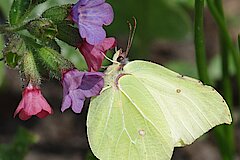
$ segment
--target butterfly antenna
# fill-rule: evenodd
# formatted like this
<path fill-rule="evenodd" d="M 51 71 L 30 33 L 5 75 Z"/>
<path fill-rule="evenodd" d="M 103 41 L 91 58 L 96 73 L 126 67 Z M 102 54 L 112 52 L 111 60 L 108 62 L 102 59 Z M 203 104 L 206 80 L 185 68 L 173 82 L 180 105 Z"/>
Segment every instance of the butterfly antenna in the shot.
<path fill-rule="evenodd" d="M 134 36 L 135 34 L 137 23 L 136 19 L 137 18 L 133 17 L 132 18 L 134 22 L 133 28 L 132 25 L 129 21 L 127 22 L 129 26 L 130 34 L 129 32 L 128 42 L 126 50 L 126 58 L 132 45 Z"/>
<path fill-rule="evenodd" d="M 115 61 L 114 61 L 108 57 L 102 52 L 100 53 L 108 60 L 113 63 L 119 64 L 119 62 Z"/>

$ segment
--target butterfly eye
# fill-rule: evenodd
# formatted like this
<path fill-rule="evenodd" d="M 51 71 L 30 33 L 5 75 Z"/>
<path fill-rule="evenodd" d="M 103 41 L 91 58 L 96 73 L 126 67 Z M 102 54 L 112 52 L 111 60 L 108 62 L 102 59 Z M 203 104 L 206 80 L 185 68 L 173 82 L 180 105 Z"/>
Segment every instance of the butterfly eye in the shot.
<path fill-rule="evenodd" d="M 117 62 L 121 62 L 125 59 L 124 58 L 123 56 L 119 56 L 117 59 Z"/>

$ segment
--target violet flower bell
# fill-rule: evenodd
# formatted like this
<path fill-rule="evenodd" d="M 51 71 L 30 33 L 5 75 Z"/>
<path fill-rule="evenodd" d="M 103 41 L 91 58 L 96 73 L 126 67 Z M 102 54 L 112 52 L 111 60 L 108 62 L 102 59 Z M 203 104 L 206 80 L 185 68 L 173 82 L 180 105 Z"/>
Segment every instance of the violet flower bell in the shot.
<path fill-rule="evenodd" d="M 62 81 L 63 89 L 63 99 L 61 111 L 63 112 L 67 109 L 71 107 L 74 112 L 79 114 L 82 110 L 84 103 L 85 99 L 94 96 L 98 95 L 104 86 L 103 73 L 99 72 L 81 72 L 76 69 L 73 69 L 63 73 Z"/>
<path fill-rule="evenodd" d="M 105 38 L 100 44 L 94 45 L 89 44 L 85 41 L 82 42 L 78 47 L 81 53 L 84 57 L 87 63 L 88 67 L 88 71 L 92 72 L 94 71 L 98 71 L 101 67 L 102 63 L 104 59 L 104 55 L 106 54 L 107 50 L 114 48 L 116 46 L 116 42 L 115 38 L 111 38 L 113 37 L 109 38 Z"/>
<path fill-rule="evenodd" d="M 27 120 L 32 117 L 31 116 L 35 115 L 40 118 L 43 118 L 49 115 L 49 114 L 53 114 L 53 110 L 52 109 L 46 100 L 42 95 L 41 92 L 40 87 L 32 85 L 30 82 L 23 92 L 22 97 L 22 99 L 17 108 L 14 114 L 14 118 L 19 112 L 19 118 L 22 120 Z"/>
<path fill-rule="evenodd" d="M 106 3 L 105 4 L 105 0 L 80 0 L 73 6 L 72 10 L 71 15 L 72 20 L 78 25 L 80 35 L 82 38 L 86 38 L 86 40 L 89 44 L 94 45 L 95 45 L 103 41 L 106 36 L 106 33 L 104 29 L 103 30 L 103 25 L 109 25 L 112 23 L 114 16 L 113 10 L 110 4 Z"/>

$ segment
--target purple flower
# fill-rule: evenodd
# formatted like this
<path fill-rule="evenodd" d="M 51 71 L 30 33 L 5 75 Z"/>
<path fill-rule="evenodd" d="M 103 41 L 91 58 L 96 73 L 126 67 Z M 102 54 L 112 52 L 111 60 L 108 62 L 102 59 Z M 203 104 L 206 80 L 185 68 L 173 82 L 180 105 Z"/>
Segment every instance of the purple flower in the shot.
<path fill-rule="evenodd" d="M 103 76 L 104 74 L 100 72 L 81 72 L 76 69 L 73 69 L 63 73 L 62 83 L 63 87 L 63 99 L 62 106 L 61 110 L 62 112 L 71 107 L 72 107 L 72 110 L 76 113 L 80 113 L 83 107 L 84 102 L 86 98 L 90 98 L 90 97 L 98 95 L 102 89 L 104 84 Z"/>
<path fill-rule="evenodd" d="M 82 38 L 86 38 L 86 40 L 89 44 L 94 45 L 99 43 L 104 40 L 105 36 L 106 38 L 106 33 L 102 26 L 104 25 L 108 25 L 112 23 L 114 15 L 113 10 L 110 4 L 106 3 L 105 4 L 105 0 L 80 0 L 73 6 L 72 11 L 72 20 L 78 25 L 80 34 Z"/>

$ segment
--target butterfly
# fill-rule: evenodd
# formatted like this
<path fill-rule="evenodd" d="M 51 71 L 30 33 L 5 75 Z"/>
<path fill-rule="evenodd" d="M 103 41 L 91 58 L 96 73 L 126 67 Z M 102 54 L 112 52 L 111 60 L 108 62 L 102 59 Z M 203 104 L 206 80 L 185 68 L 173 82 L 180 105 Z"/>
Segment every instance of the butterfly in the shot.
<path fill-rule="evenodd" d="M 136 60 L 129 62 L 126 57 L 129 49 L 125 52 L 120 49 L 115 54 L 113 58 L 113 64 L 106 69 L 105 74 L 105 85 L 99 96 L 93 98 L 90 103 L 87 119 L 87 131 L 90 148 L 96 157 L 103 160 L 131 159 L 160 160 L 166 160 L 171 159 L 173 153 L 174 147 L 180 147 L 191 144 L 198 138 L 212 128 L 223 123 L 230 124 L 232 120 L 228 106 L 223 98 L 213 87 L 205 85 L 200 81 L 186 76 L 183 76 L 160 65 L 151 62 L 140 60 Z M 129 42 L 131 45 L 132 37 Z"/>

